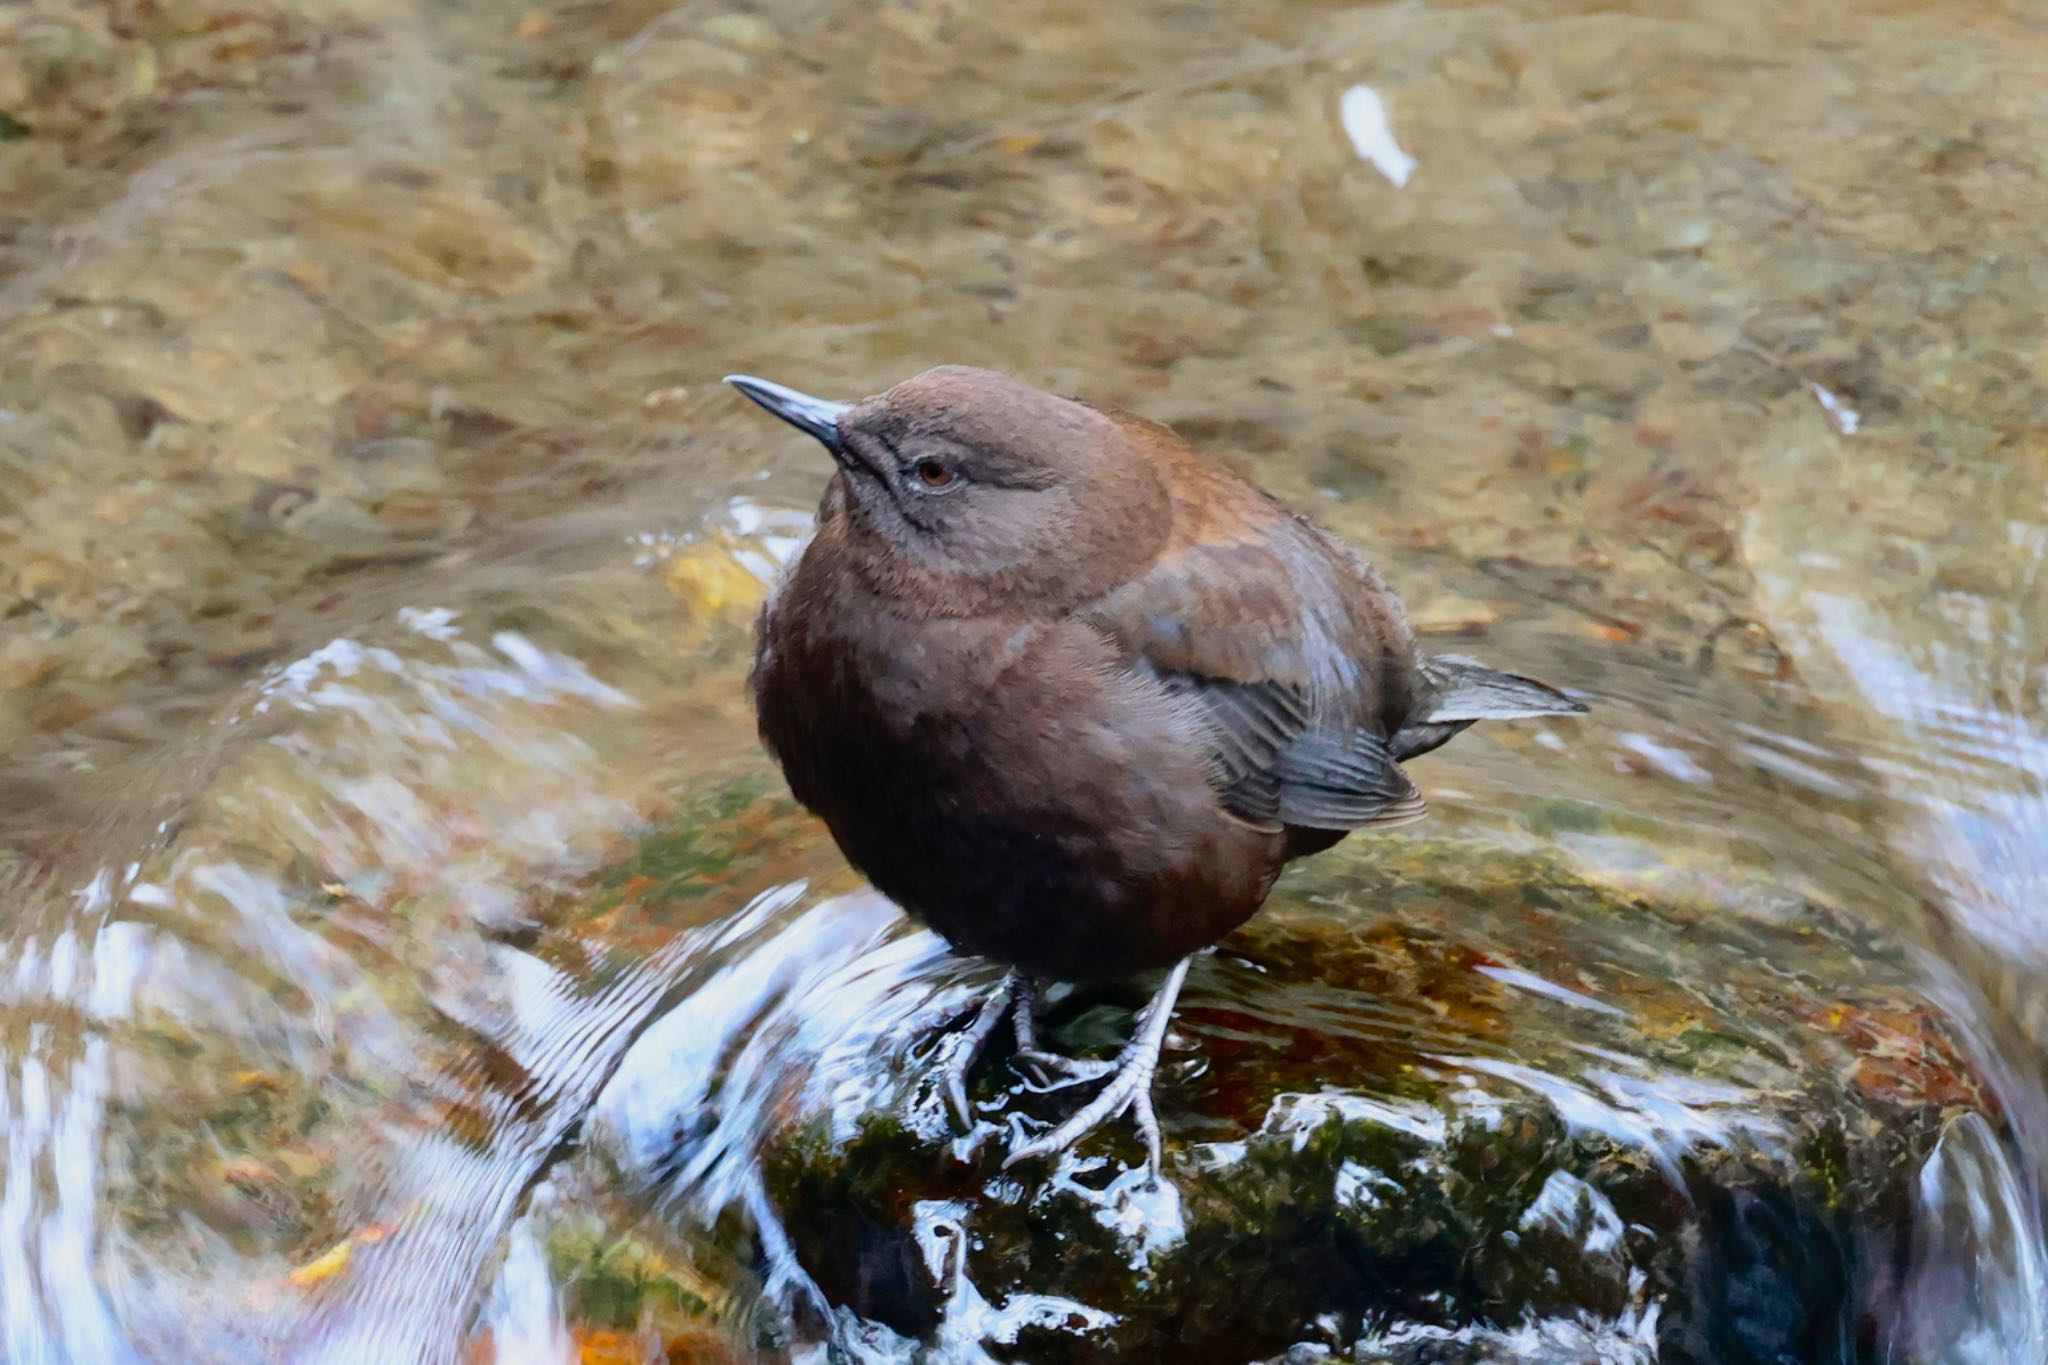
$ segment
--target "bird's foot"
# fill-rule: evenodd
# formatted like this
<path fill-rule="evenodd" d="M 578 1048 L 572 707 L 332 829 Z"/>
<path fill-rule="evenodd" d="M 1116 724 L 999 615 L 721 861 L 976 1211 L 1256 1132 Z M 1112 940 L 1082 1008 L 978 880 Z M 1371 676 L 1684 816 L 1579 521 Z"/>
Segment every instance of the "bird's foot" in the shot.
<path fill-rule="evenodd" d="M 1170 1018 L 1190 962 L 1185 958 L 1172 969 L 1164 983 L 1140 1016 L 1137 1032 L 1110 1066 L 1110 1080 L 1095 1097 L 1055 1130 L 1010 1153 L 1003 1163 L 1005 1170 L 1029 1159 L 1052 1155 L 1067 1149 L 1087 1133 L 1129 1110 L 1147 1147 L 1147 1169 L 1156 1177 L 1162 1165 L 1162 1136 L 1150 1096 Z"/>
<path fill-rule="evenodd" d="M 1037 999 L 1036 986 L 1026 978 L 1012 974 L 1016 989 L 1012 1023 L 1015 1042 L 1014 1061 L 1032 1084 L 1042 1089 L 1081 1083 L 1102 1078 L 1115 1069 L 1115 1062 L 1071 1057 L 1043 1049 L 1037 1037 L 1035 1014 Z"/>
<path fill-rule="evenodd" d="M 1018 1050 L 1014 1055 L 1015 1061 L 1024 1072 L 1028 1081 L 1039 1089 L 1052 1089 L 1099 1080 L 1116 1070 L 1116 1061 L 1071 1057 L 1034 1048 Z"/>
<path fill-rule="evenodd" d="M 967 1077 L 985 1050 L 989 1039 L 1010 1010 L 1024 981 L 1020 974 L 1011 972 L 984 998 L 968 1028 L 957 1037 L 942 1072 L 942 1086 L 949 1104 L 964 1126 L 971 1128 L 973 1123 L 966 1090 Z"/>
<path fill-rule="evenodd" d="M 1037 989 L 1027 976 L 1013 970 L 981 1000 L 968 1027 L 955 1037 L 941 1073 L 941 1085 L 949 1106 L 967 1128 L 973 1125 L 967 1094 L 967 1081 L 1006 1014 L 1010 1017 L 1015 1041 L 1015 1061 L 1029 1082 L 1042 1090 L 1101 1079 L 1115 1070 L 1117 1062 L 1068 1057 L 1044 1049 L 1038 1041 L 1035 1017 Z"/>

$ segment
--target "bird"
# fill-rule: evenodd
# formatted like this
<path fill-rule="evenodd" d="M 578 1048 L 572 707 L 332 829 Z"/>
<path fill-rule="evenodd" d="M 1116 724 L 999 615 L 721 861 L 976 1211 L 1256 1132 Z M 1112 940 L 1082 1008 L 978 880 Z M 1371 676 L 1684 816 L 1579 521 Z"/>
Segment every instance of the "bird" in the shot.
<path fill-rule="evenodd" d="M 1163 1148 L 1151 1090 L 1189 961 L 1257 913 L 1287 862 L 1325 850 L 1355 831 L 1392 828 L 1423 818 L 1427 802 L 1402 766 L 1480 721 L 1583 714 L 1584 703 L 1548 685 L 1458 656 L 1420 653 L 1400 597 L 1356 551 L 1161 425 L 1127 412 L 1041 391 L 998 371 L 947 363 L 856 402 L 828 400 L 744 374 L 725 380 L 746 397 L 823 445 L 835 462 L 810 539 L 761 608 L 749 681 L 762 739 L 798 802 L 822 819 L 845 858 L 881 892 L 961 952 L 1005 967 L 944 1063 L 943 1090 L 960 1121 L 971 1126 L 965 1079 L 1008 1016 L 1019 1066 L 1044 1084 L 1102 1086 L 1066 1121 L 1006 1154 L 1005 1167 L 1066 1151 L 1091 1131 L 1129 1112 L 1156 1178 Z M 1039 1045 L 1034 1012 L 1043 984 L 1121 978 L 1163 970 L 1166 974 L 1113 1061 L 1066 1058 Z"/>

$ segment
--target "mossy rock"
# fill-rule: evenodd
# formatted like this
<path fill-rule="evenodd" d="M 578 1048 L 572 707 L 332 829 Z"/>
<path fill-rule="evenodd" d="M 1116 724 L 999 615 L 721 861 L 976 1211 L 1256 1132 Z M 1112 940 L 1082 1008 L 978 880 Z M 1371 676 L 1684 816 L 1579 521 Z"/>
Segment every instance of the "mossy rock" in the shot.
<path fill-rule="evenodd" d="M 793 1251 L 839 1318 L 839 1334 L 893 1351 L 1028 1361 L 1317 1359 L 1435 1362 L 1498 1359 L 1821 1362 L 1871 1360 L 1895 1309 L 1886 1297 L 1906 1265 L 1914 1178 L 1949 1118 L 1991 1108 L 1938 1019 L 1914 1004 L 1906 964 L 1816 905 L 1752 918 L 1656 904 L 1616 894 L 1540 859 L 1419 843 L 1390 858 L 1334 860 L 1192 972 L 1156 1094 L 1168 1142 L 1162 1182 L 1147 1179 L 1129 1126 L 1114 1124 L 1059 1160 L 1002 1170 L 1003 1154 L 1070 1112 L 1085 1091 L 1032 1089 L 997 1051 L 976 1070 L 974 1131 L 960 1135 L 934 1088 L 933 1062 L 950 1044 L 896 1038 L 874 1067 L 897 1074 L 858 1119 L 799 1110 L 766 1151 L 767 1192 Z M 1047 1012 L 1058 1045 L 1100 1055 L 1125 1035 L 1136 990 L 1123 999 L 1071 993 Z"/>

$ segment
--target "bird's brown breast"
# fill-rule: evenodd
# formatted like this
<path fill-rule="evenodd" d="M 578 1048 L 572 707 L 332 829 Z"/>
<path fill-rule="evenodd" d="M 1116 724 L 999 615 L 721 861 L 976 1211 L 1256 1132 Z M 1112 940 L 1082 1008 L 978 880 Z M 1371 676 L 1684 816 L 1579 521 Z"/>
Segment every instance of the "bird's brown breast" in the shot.
<path fill-rule="evenodd" d="M 846 856 L 881 890 L 964 950 L 1059 978 L 1109 977 L 1165 964 L 1222 936 L 1257 910 L 1285 859 L 1286 838 L 1231 816 L 1211 786 L 1207 740 L 1199 717 L 1154 680 L 1128 668 L 1111 640 L 1080 620 L 1029 617 L 917 620 L 872 594 L 838 563 L 829 534 L 814 543 L 764 615 L 754 684 L 763 734 L 799 799 L 824 819 Z"/>

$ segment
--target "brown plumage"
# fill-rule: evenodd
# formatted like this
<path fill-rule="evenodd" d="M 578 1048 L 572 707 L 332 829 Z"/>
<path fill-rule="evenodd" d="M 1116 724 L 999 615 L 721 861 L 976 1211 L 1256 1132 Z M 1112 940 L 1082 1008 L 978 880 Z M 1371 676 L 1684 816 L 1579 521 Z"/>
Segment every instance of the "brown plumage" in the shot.
<path fill-rule="evenodd" d="M 844 853 L 878 888 L 960 948 L 1018 969 L 969 1033 L 971 1055 L 1015 996 L 1021 1045 L 1041 1065 L 1060 1069 L 1028 1039 L 1030 980 L 1111 977 L 1179 962 L 1252 916 L 1288 860 L 1326 848 L 1352 830 L 1418 820 L 1426 806 L 1399 761 L 1435 747 L 1478 718 L 1575 713 L 1581 705 L 1544 686 L 1458 659 L 1420 657 L 1397 595 L 1350 549 L 1154 423 L 1042 393 L 991 371 L 945 365 L 849 406 L 735 376 L 743 393 L 823 441 L 841 464 L 824 497 L 816 535 L 762 614 L 752 683 L 763 736 L 798 799 L 824 819 Z M 1157 1155 L 1146 1092 L 1156 1054 L 1135 1056 L 1147 1033 L 1162 1032 L 1183 968 L 1176 968 L 1119 1077 L 1090 1110 L 1133 1104 Z M 1106 1112 L 1032 1145 L 1030 1153 L 1065 1145 Z"/>

